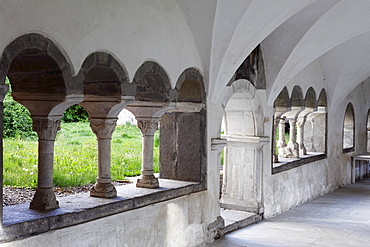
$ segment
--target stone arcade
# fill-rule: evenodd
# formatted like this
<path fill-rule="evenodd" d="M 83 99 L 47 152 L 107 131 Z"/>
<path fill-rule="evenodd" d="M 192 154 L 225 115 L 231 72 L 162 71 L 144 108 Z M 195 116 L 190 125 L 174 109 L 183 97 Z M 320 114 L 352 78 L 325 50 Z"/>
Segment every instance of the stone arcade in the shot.
<path fill-rule="evenodd" d="M 224 210 L 237 210 L 253 214 L 255 219 L 268 218 L 355 181 L 368 173 L 365 161 L 352 162 L 352 157 L 369 151 L 370 120 L 369 116 L 370 66 L 370 0 L 201 0 L 133 0 L 81 1 L 2 0 L 0 14 L 0 94 L 2 99 L 7 91 L 6 76 L 10 78 L 13 98 L 29 110 L 38 139 L 38 186 L 32 203 L 1 208 L 1 227 L 0 242 L 5 246 L 203 246 L 226 232 Z M 52 186 L 54 145 L 63 112 L 76 103 L 88 110 L 91 129 L 97 137 L 98 172 L 96 182 L 89 195 L 56 199 Z M 143 147 L 141 176 L 135 184 L 114 188 L 110 174 L 110 146 L 118 115 L 124 108 L 133 113 L 141 130 Z M 153 134 L 160 130 L 160 176 L 153 175 Z M 220 166 L 223 174 L 220 183 Z"/>

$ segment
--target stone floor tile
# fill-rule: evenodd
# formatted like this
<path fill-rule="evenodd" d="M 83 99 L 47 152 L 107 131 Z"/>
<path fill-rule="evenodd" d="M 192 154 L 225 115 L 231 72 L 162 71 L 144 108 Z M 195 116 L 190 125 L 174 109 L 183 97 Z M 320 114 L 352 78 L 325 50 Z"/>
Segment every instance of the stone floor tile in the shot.
<path fill-rule="evenodd" d="M 246 246 L 250 247 L 267 246 L 290 246 L 294 247 L 317 246 L 352 246 L 361 247 L 370 246 L 370 177 L 359 182 L 347 186 L 288 211 L 274 217 L 260 221 L 258 223 L 231 233 L 211 244 L 220 244 L 208 246 Z"/>

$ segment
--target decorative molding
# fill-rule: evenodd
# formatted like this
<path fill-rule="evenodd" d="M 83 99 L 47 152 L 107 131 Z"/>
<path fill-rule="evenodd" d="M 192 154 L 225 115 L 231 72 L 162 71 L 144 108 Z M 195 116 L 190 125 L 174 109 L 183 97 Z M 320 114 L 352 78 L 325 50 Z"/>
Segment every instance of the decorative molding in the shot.
<path fill-rule="evenodd" d="M 158 128 L 158 121 L 156 120 L 139 120 L 138 122 L 137 120 L 137 125 L 141 131 L 143 136 L 150 136 L 154 135 L 155 132 Z"/>
<path fill-rule="evenodd" d="M 56 119 L 42 118 L 32 118 L 33 121 L 32 126 L 32 130 L 38 133 L 39 140 L 44 140 L 55 141 L 56 135 L 57 133 L 60 129 L 60 118 Z"/>
<path fill-rule="evenodd" d="M 103 119 L 91 118 L 93 119 L 89 119 L 90 122 L 90 126 L 93 132 L 97 137 L 99 139 L 111 139 L 113 133 L 115 129 L 117 121 L 117 118 L 111 118 Z"/>

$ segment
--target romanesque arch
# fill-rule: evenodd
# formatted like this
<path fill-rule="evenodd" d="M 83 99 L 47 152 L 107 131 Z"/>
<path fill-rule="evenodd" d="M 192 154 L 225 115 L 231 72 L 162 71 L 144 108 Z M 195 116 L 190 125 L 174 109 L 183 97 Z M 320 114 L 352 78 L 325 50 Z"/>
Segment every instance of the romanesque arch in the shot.
<path fill-rule="evenodd" d="M 39 34 L 26 34 L 12 41 L 5 49 L 1 57 L 0 64 L 0 77 L 1 83 L 4 83 L 5 75 L 9 77 L 13 92 L 12 95 L 15 100 L 22 104 L 30 111 L 33 122 L 33 130 L 37 132 L 39 139 L 38 180 L 38 184 L 34 198 L 29 208 L 47 210 L 59 207 L 58 202 L 55 197 L 52 187 L 54 144 L 56 134 L 60 127 L 60 120 L 65 109 L 72 105 L 82 101 L 81 91 L 76 90 L 73 85 L 71 65 L 58 47 L 49 39 Z"/>
<path fill-rule="evenodd" d="M 175 108 L 173 93 L 168 75 L 160 65 L 151 61 L 146 61 L 137 70 L 134 77 L 133 82 L 136 87 L 135 101 L 127 106 L 126 108 L 134 114 L 137 121 L 137 124 L 141 131 L 143 136 L 143 142 L 142 173 L 141 177 L 137 182 L 137 187 L 152 188 L 158 188 L 159 186 L 158 178 L 153 175 L 153 140 L 155 131 L 157 130 L 163 114 Z"/>
<path fill-rule="evenodd" d="M 171 96 L 171 87 L 170 80 L 167 74 L 163 68 L 157 63 L 152 61 L 146 61 L 137 70 L 133 79 L 133 83 L 137 84 L 136 100 L 140 101 L 166 102 L 175 100 Z"/>
<path fill-rule="evenodd" d="M 117 121 L 119 112 L 130 103 L 134 102 L 135 96 L 135 85 L 129 83 L 128 75 L 125 69 L 111 54 L 103 52 L 97 52 L 88 56 L 85 60 L 80 71 L 78 84 L 83 88 L 84 100 L 79 104 L 86 109 L 89 115 L 90 126 L 97 138 L 98 142 L 98 174 L 95 185 L 90 191 L 90 196 L 109 198 L 117 196 L 116 188 L 111 184 L 110 168 L 111 140 Z"/>

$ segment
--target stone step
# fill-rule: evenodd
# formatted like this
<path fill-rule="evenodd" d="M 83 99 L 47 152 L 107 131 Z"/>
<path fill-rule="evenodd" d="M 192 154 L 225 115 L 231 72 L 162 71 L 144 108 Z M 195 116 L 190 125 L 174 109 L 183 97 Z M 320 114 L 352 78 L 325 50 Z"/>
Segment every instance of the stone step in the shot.
<path fill-rule="evenodd" d="M 230 232 L 244 227 L 255 223 L 261 220 L 263 216 L 253 213 L 246 212 L 244 211 L 240 211 L 225 209 L 221 209 L 221 216 L 224 220 L 225 222 L 225 226 L 221 229 L 220 230 L 221 235 L 224 235 Z"/>

